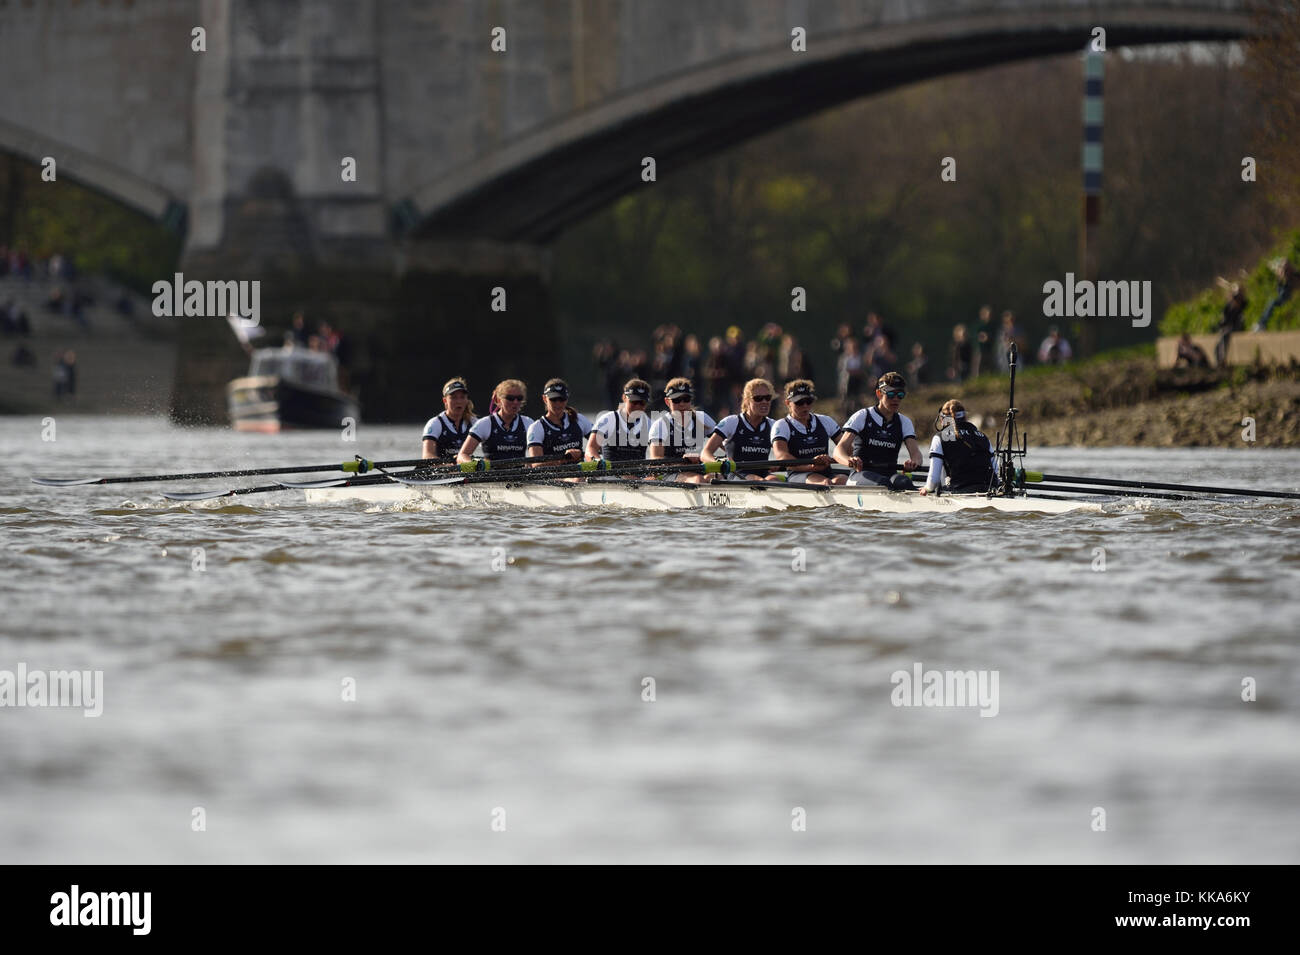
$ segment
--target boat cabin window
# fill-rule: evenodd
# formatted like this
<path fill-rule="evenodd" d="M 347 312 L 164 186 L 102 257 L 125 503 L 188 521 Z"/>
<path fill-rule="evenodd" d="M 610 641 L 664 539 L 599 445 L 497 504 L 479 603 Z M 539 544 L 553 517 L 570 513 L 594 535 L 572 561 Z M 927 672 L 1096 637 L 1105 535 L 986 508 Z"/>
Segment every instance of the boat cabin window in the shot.
<path fill-rule="evenodd" d="M 257 350 L 251 359 L 249 375 L 254 376 L 278 376 L 288 382 L 314 387 L 329 389 L 337 387 L 337 363 L 332 355 L 298 349 Z"/>
<path fill-rule="evenodd" d="M 262 351 L 254 353 L 252 360 L 249 375 L 254 376 L 279 375 L 281 366 L 279 354 Z"/>

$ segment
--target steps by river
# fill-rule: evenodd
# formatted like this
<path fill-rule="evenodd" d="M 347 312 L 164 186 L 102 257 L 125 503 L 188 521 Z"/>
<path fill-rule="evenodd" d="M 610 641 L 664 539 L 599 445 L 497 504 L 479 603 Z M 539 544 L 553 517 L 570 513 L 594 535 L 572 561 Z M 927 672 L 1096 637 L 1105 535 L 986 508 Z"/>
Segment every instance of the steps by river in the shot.
<path fill-rule="evenodd" d="M 29 335 L 0 334 L 0 413 L 42 414 L 65 413 L 92 414 L 128 413 L 167 414 L 174 380 L 178 340 L 170 320 L 153 317 L 150 299 L 102 279 L 87 277 L 74 280 L 25 280 L 11 275 L 0 279 L 0 307 L 12 301 L 16 310 L 26 312 L 31 331 Z M 74 287 L 93 296 L 96 302 L 83 308 L 84 323 L 70 314 L 50 311 L 45 303 L 56 286 L 68 292 Z M 55 399 L 53 374 L 58 355 L 70 350 L 76 353 L 76 393 Z M 12 362 L 16 351 L 22 345 L 35 354 L 35 366 L 19 367 Z M 131 304 L 131 315 L 123 315 L 115 306 L 123 294 Z"/>

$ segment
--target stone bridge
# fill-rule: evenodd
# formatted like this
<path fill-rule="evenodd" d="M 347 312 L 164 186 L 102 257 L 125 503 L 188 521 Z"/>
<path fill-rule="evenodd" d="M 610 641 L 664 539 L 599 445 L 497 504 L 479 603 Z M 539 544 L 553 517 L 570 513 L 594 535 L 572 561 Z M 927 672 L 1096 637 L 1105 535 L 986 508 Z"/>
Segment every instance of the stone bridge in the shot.
<path fill-rule="evenodd" d="M 343 301 L 386 305 L 448 332 L 447 315 L 424 299 L 488 301 L 481 281 L 446 292 L 427 276 L 479 277 L 489 288 L 503 276 L 530 277 L 519 303 L 547 312 L 544 244 L 573 222 L 640 186 L 642 157 L 654 157 L 660 178 L 681 165 L 838 103 L 937 75 L 1080 49 L 1100 26 L 1109 48 L 1136 43 L 1240 38 L 1259 27 L 1241 0 L 272 0 L 0 0 L 0 149 L 36 162 L 53 155 L 63 175 L 103 192 L 184 234 L 186 272 L 283 278 L 271 306 L 307 301 L 327 310 Z M 473 334 L 458 334 L 449 366 L 464 360 L 489 377 Z M 341 175 L 345 158 L 355 159 L 355 182 Z M 415 288 L 398 289 L 413 272 L 425 274 Z M 205 50 L 196 52 L 193 31 L 202 27 Z"/>

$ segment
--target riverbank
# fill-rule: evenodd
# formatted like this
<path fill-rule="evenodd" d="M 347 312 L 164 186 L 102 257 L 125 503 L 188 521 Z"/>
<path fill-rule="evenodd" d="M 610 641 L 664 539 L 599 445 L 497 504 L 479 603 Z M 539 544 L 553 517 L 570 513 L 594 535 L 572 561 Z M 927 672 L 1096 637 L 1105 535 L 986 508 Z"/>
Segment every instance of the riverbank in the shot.
<path fill-rule="evenodd" d="M 1020 411 L 1019 423 L 1033 446 L 1256 447 L 1300 448 L 1300 367 L 1237 367 L 1225 370 L 1156 369 L 1154 351 L 1148 345 L 1058 367 L 1036 367 L 1022 370 L 1017 378 L 1016 403 Z M 912 388 L 905 408 L 924 441 L 933 433 L 933 416 L 946 398 L 959 397 L 991 438 L 1006 415 L 1008 378 L 1004 375 L 981 377 L 958 385 L 944 384 Z M 1245 419 L 1254 420 L 1253 442 L 1248 442 L 1249 424 Z"/>

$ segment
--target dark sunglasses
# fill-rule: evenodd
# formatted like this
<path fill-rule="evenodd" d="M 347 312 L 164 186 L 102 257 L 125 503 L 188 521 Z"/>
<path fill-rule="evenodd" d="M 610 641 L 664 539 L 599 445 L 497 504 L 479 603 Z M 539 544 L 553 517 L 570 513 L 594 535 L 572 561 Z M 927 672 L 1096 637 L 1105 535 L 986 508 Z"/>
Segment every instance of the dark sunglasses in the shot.
<path fill-rule="evenodd" d="M 625 400 L 629 407 L 644 406 L 646 405 L 646 399 L 635 399 L 629 398 Z"/>
<path fill-rule="evenodd" d="M 901 399 L 906 396 L 906 392 L 902 390 L 892 391 L 885 390 L 881 392 L 884 397 L 889 398 L 896 398 Z"/>
<path fill-rule="evenodd" d="M 808 405 L 813 403 L 814 399 L 810 398 L 801 398 L 794 401 L 793 404 L 796 406 L 801 406 Z"/>
<path fill-rule="evenodd" d="M 754 402 L 769 402 L 773 399 L 773 395 L 756 395 L 751 397 Z"/>
<path fill-rule="evenodd" d="M 688 396 L 676 397 L 670 399 L 671 403 L 675 404 L 684 403 L 690 403 L 692 400 L 692 396 Z"/>
<path fill-rule="evenodd" d="M 504 400 L 509 401 L 516 401 L 521 402 L 525 400 L 525 396 L 521 395 L 508 395 L 504 397 Z"/>

